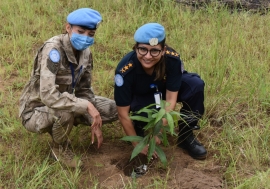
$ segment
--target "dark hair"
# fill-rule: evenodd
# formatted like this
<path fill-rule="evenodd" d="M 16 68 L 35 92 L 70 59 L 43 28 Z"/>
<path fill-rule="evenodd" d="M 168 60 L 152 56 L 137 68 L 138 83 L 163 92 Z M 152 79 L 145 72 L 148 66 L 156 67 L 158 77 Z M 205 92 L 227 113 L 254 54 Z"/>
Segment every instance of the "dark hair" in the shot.
<path fill-rule="evenodd" d="M 165 63 L 165 59 L 164 55 L 162 55 L 160 60 L 159 61 L 155 66 L 154 70 L 156 74 L 156 76 L 154 80 L 156 81 L 157 80 L 162 80 L 164 78 L 165 74 L 165 68 L 166 70 Z M 165 41 L 166 38 L 163 39 L 165 40 L 162 40 L 159 44 L 161 45 L 162 49 L 163 51 L 165 47 L 166 46 Z M 137 42 L 133 47 L 132 49 L 135 51 L 136 51 L 136 47 L 137 49 L 139 43 Z"/>

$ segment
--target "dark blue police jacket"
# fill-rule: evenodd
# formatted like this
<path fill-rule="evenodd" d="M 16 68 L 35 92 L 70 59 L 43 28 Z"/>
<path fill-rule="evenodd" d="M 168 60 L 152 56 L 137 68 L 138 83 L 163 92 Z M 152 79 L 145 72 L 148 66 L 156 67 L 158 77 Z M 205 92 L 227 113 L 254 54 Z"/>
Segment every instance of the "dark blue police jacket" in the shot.
<path fill-rule="evenodd" d="M 164 99 L 166 90 L 173 91 L 179 91 L 181 84 L 182 73 L 180 55 L 169 47 L 166 51 L 164 56 L 165 60 L 165 67 L 166 69 L 164 77 L 162 80 L 155 80 L 155 72 L 151 75 L 147 75 L 137 57 L 136 51 L 132 51 L 124 56 L 122 60 L 119 63 L 115 71 L 115 78 L 114 95 L 115 101 L 117 106 L 130 106 L 130 111 L 137 111 L 142 108 L 150 104 L 155 103 L 154 94 L 158 91 L 163 93 L 163 99 Z M 153 84 L 157 86 L 153 88 L 149 87 Z"/>

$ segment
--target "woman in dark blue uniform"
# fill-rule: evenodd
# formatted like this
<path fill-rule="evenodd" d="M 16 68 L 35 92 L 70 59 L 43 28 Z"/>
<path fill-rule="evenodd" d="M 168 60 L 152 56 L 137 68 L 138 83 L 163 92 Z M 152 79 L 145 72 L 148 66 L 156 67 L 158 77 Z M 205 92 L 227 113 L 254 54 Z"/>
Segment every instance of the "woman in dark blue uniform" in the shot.
<path fill-rule="evenodd" d="M 114 94 L 118 112 L 118 116 L 126 134 L 129 136 L 143 136 L 144 132 L 143 128 L 146 124 L 145 122 L 133 121 L 129 118 L 129 111 L 137 111 L 146 106 L 153 103 L 157 103 L 159 99 L 155 99 L 154 94 L 158 91 L 162 93 L 162 98 L 169 103 L 168 109 L 173 110 L 178 102 L 182 102 L 183 106 L 179 112 L 186 115 L 185 121 L 179 121 L 179 129 L 178 146 L 188 151 L 191 157 L 198 159 L 205 159 L 207 152 L 203 145 L 196 140 L 193 133 L 193 129 L 200 129 L 197 125 L 198 121 L 204 113 L 204 83 L 197 74 L 189 73 L 183 69 L 183 65 L 180 59 L 180 55 L 174 50 L 165 44 L 165 30 L 163 26 L 157 23 L 149 23 L 140 27 L 135 33 L 134 38 L 136 43 L 131 52 L 124 56 L 116 68 L 115 77 L 115 85 Z M 148 149 L 147 145 L 140 153 L 147 154 Z M 156 139 L 157 145 L 161 141 Z M 134 141 L 133 146 L 138 145 Z"/>

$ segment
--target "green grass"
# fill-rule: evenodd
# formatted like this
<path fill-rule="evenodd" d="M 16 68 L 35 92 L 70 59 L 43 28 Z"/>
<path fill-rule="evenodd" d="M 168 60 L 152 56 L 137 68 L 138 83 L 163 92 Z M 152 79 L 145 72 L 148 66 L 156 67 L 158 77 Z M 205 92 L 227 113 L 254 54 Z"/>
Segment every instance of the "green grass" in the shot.
<path fill-rule="evenodd" d="M 62 168 L 60 164 L 50 162 L 45 152 L 48 148 L 46 136 L 40 137 L 26 131 L 22 126 L 18 117 L 18 99 L 25 83 L 28 79 L 31 72 L 34 56 L 38 47 L 46 40 L 55 35 L 62 33 L 67 14 L 72 10 L 82 7 L 90 7 L 99 11 L 102 15 L 104 20 L 97 32 L 95 39 L 95 45 L 91 47 L 94 57 L 94 89 L 96 93 L 113 99 L 113 85 L 114 69 L 122 57 L 130 50 L 134 43 L 133 34 L 138 27 L 147 22 L 159 22 L 166 27 L 167 43 L 179 52 L 187 70 L 199 73 L 206 83 L 205 98 L 206 112 L 202 122 L 202 133 L 207 136 L 205 142 L 207 149 L 211 152 L 219 152 L 215 156 L 216 161 L 227 168 L 223 172 L 225 187 L 230 188 L 267 188 L 270 184 L 270 148 L 270 100 L 269 96 L 270 90 L 270 18 L 269 14 L 262 15 L 247 12 L 231 13 L 224 8 L 218 8 L 214 5 L 195 11 L 175 3 L 171 0 L 114 0 L 110 1 L 94 0 L 75 0 L 71 1 L 57 0 L 2 0 L 0 4 L 0 16 L 1 20 L 0 31 L 0 138 L 0 188 L 79 188 L 80 170 L 70 171 Z M 168 187 L 166 181 L 156 179 L 152 185 Z M 94 188 L 98 185 L 93 175 L 89 175 Z M 125 183 L 129 187 L 136 187 L 136 183 Z M 110 130 L 106 130 L 105 137 L 110 137 Z"/>

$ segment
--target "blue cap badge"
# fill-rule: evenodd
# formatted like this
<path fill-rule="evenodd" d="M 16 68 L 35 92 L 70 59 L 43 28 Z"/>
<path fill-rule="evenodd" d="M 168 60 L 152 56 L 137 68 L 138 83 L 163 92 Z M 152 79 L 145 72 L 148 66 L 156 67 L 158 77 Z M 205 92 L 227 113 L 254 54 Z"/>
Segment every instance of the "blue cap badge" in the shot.
<path fill-rule="evenodd" d="M 60 58 L 60 54 L 58 50 L 54 49 L 52 49 L 49 54 L 49 57 L 52 62 L 57 63 L 59 62 Z"/>
<path fill-rule="evenodd" d="M 116 86 L 120 87 L 121 86 L 122 86 L 124 82 L 123 78 L 120 74 L 116 74 L 114 79 L 115 81 Z"/>

